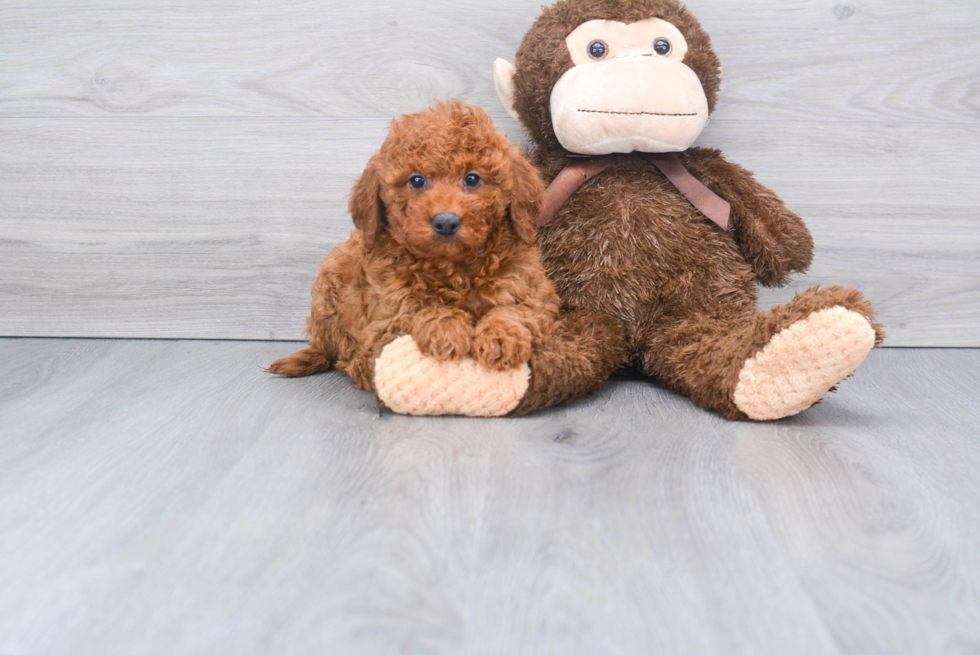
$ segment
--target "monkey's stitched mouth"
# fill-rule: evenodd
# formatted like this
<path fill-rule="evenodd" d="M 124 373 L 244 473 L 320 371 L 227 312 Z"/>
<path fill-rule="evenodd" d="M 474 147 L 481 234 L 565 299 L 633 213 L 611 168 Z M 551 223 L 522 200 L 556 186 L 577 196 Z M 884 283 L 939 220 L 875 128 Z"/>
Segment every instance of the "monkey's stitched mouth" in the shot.
<path fill-rule="evenodd" d="M 694 117 L 698 116 L 698 113 L 670 113 L 648 112 L 631 112 L 579 109 L 576 111 L 583 113 L 594 113 L 618 115 L 643 115 L 669 117 Z"/>

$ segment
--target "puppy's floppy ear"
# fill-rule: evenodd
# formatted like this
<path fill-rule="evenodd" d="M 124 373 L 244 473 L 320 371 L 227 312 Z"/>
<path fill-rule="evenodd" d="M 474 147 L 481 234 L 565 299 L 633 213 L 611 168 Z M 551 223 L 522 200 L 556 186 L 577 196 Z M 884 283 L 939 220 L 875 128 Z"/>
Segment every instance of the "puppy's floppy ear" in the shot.
<path fill-rule="evenodd" d="M 511 172 L 513 189 L 511 193 L 511 204 L 509 210 L 510 215 L 515 231 L 524 243 L 532 246 L 535 241 L 535 227 L 543 207 L 545 188 L 539 173 L 530 163 L 517 147 L 512 147 Z"/>
<path fill-rule="evenodd" d="M 379 171 L 379 163 L 373 158 L 360 178 L 355 185 L 350 198 L 349 208 L 355 227 L 363 233 L 365 246 L 369 252 L 373 247 L 384 222 L 385 210 L 380 194 L 382 181 Z"/>

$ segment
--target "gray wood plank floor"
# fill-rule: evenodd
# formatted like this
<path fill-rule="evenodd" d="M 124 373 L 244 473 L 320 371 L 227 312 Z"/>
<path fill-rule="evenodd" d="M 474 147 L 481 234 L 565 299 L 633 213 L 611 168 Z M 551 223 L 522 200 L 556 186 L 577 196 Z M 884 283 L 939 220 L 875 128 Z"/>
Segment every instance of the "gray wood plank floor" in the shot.
<path fill-rule="evenodd" d="M 772 424 L 728 423 L 642 380 L 614 380 L 598 396 L 521 420 L 419 419 L 384 413 L 338 373 L 288 381 L 263 375 L 261 368 L 294 348 L 290 343 L 0 339 L 0 653 L 780 653 L 978 653 L 980 645 L 980 350 L 878 350 L 838 394 L 799 417 Z"/>

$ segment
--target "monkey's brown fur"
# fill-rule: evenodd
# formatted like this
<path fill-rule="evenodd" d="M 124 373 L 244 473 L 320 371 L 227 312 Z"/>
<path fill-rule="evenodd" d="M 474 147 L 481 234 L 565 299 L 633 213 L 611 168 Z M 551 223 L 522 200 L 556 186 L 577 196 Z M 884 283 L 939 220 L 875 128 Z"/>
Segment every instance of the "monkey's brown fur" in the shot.
<path fill-rule="evenodd" d="M 514 414 L 524 414 L 600 386 L 611 362 L 629 365 L 731 419 L 748 418 L 734 403 L 733 395 L 743 364 L 766 345 L 774 334 L 820 309 L 838 306 L 857 312 L 871 320 L 878 344 L 885 337 L 880 324 L 874 322 L 872 306 L 854 289 L 840 287 L 812 288 L 764 315 L 757 310 L 755 284 L 782 286 L 793 272 L 805 272 L 812 259 L 813 240 L 800 219 L 744 169 L 726 161 L 718 150 L 692 148 L 678 156 L 691 173 L 733 206 L 727 234 L 699 213 L 659 171 L 638 157 L 626 158 L 583 186 L 537 235 L 545 267 L 565 306 L 578 309 L 576 318 L 594 327 L 563 352 L 536 353 L 532 361 L 532 386 Z M 549 182 L 569 161 L 553 130 L 549 99 L 556 81 L 573 65 L 564 40 L 577 27 L 588 20 L 607 19 L 630 23 L 657 16 L 680 28 L 690 47 L 684 61 L 699 76 L 713 111 L 720 83 L 720 67 L 708 37 L 696 19 L 676 0 L 564 0 L 546 10 L 525 37 L 517 54 L 514 106 L 535 144 L 531 159 Z M 616 317 L 623 329 L 595 318 L 596 313 Z"/>
<path fill-rule="evenodd" d="M 312 290 L 312 312 L 306 329 L 310 347 L 274 363 L 268 371 L 292 377 L 308 375 L 334 367 L 348 374 L 359 389 L 374 390 L 374 363 L 383 347 L 402 334 L 411 334 L 422 353 L 444 362 L 469 355 L 489 370 L 507 370 L 528 362 L 533 347 L 549 351 L 562 349 L 553 343 L 558 302 L 553 286 L 545 276 L 534 242 L 534 227 L 545 191 L 537 171 L 494 125 L 483 110 L 455 101 L 394 120 L 381 150 L 373 158 L 352 192 L 349 209 L 358 231 L 326 257 Z M 445 212 L 457 213 L 463 223 L 453 239 L 442 238 L 432 230 L 433 216 Z M 484 180 L 475 190 L 463 187 L 464 177 L 475 170 Z M 414 173 L 430 180 L 425 190 L 413 190 L 407 182 Z"/>

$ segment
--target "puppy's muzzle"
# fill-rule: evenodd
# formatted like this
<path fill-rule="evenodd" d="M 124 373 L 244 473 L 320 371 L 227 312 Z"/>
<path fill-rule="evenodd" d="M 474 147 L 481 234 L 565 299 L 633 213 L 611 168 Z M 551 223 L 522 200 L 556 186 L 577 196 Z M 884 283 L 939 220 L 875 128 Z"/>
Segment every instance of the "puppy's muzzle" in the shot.
<path fill-rule="evenodd" d="M 454 236 L 459 230 L 461 226 L 461 220 L 459 216 L 453 213 L 439 213 L 432 218 L 432 229 L 440 236 L 446 238 Z"/>

